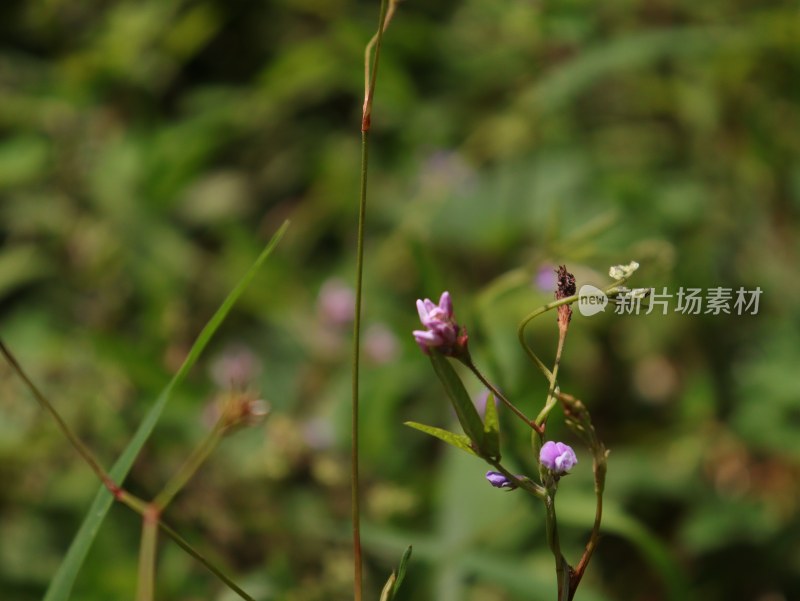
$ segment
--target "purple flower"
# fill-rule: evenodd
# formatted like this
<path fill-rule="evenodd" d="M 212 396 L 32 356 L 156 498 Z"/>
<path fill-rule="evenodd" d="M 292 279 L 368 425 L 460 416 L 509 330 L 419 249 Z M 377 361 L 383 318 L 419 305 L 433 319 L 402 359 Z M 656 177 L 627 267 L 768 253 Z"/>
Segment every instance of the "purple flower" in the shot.
<path fill-rule="evenodd" d="M 377 364 L 385 364 L 394 360 L 398 352 L 398 342 L 396 337 L 389 327 L 382 323 L 376 323 L 368 327 L 364 335 L 364 350 L 367 357 Z"/>
<path fill-rule="evenodd" d="M 485 476 L 488 481 L 493 487 L 500 488 L 504 488 L 510 490 L 516 489 L 516 485 L 504 475 L 502 473 L 494 471 L 488 471 Z"/>
<path fill-rule="evenodd" d="M 244 390 L 260 374 L 261 364 L 255 353 L 247 346 L 235 344 L 224 349 L 221 354 L 215 357 L 212 362 L 210 368 L 211 377 L 217 387 L 223 389 L 230 388 Z"/>
<path fill-rule="evenodd" d="M 540 463 L 546 468 L 555 474 L 559 475 L 567 473 L 573 467 L 577 464 L 577 458 L 572 448 L 564 443 L 549 441 L 542 446 L 540 453 Z"/>
<path fill-rule="evenodd" d="M 428 329 L 412 331 L 416 341 L 425 354 L 429 353 L 431 348 L 437 348 L 445 354 L 455 356 L 465 349 L 467 340 L 465 330 L 457 324 L 454 319 L 452 302 L 449 293 L 445 291 L 441 295 L 438 306 L 429 299 L 417 300 L 416 304 L 422 325 Z"/>
<path fill-rule="evenodd" d="M 534 279 L 534 283 L 540 290 L 547 291 L 551 291 L 556 287 L 557 281 L 552 265 L 543 265 L 538 271 Z"/>
<path fill-rule="evenodd" d="M 331 278 L 326 280 L 320 289 L 317 302 L 318 310 L 322 318 L 325 322 L 335 326 L 342 326 L 348 324 L 353 320 L 355 309 L 355 294 L 352 288 L 347 285 L 344 281 L 338 278 Z"/>

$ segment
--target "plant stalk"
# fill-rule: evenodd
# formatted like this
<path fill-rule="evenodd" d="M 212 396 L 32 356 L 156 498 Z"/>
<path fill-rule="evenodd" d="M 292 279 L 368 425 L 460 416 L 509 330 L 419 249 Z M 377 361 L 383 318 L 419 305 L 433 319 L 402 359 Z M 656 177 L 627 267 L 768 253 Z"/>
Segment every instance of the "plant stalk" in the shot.
<path fill-rule="evenodd" d="M 359 435 L 359 394 L 360 342 L 363 289 L 364 242 L 367 198 L 369 131 L 371 124 L 371 115 L 383 34 L 394 11 L 394 3 L 387 0 L 381 0 L 378 30 L 365 48 L 365 89 L 361 130 L 361 164 L 357 240 L 356 278 L 355 287 L 356 291 L 353 338 L 352 365 L 351 440 L 351 508 L 354 562 L 354 601 L 363 601 L 363 562 L 360 529 Z M 374 60 L 370 60 L 374 45 Z"/>
<path fill-rule="evenodd" d="M 140 550 L 136 601 L 153 601 L 154 597 L 155 569 L 159 516 L 158 509 L 151 503 L 143 516 L 142 525 L 142 534 Z"/>
<path fill-rule="evenodd" d="M 547 494 L 544 501 L 546 509 L 546 528 L 548 544 L 554 556 L 556 564 L 557 587 L 558 593 L 558 601 L 568 601 L 570 594 L 570 568 L 560 549 L 560 542 L 558 533 L 557 522 L 555 507 L 555 497 L 556 491 L 554 485 L 547 488 Z"/>
<path fill-rule="evenodd" d="M 505 397 L 482 373 L 472 361 L 471 357 L 461 360 L 485 386 L 493 393 L 495 397 L 499 399 L 520 419 L 528 426 L 535 430 L 540 436 L 543 432 L 536 421 L 528 419 L 526 415 Z"/>
<path fill-rule="evenodd" d="M 218 445 L 225 431 L 226 415 L 222 414 L 210 433 L 192 453 L 178 471 L 167 483 L 162 490 L 156 497 L 152 504 L 161 512 L 165 509 L 176 495 L 180 492 Z"/>

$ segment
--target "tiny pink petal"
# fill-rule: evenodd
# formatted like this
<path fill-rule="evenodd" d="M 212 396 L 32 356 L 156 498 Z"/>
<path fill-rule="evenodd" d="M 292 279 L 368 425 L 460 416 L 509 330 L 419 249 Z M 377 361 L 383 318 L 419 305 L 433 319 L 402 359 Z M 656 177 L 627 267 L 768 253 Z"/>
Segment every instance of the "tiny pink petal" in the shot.
<path fill-rule="evenodd" d="M 444 311 L 448 318 L 451 318 L 453 313 L 453 307 L 451 298 L 449 292 L 445 291 L 441 295 L 439 303 L 439 308 Z"/>

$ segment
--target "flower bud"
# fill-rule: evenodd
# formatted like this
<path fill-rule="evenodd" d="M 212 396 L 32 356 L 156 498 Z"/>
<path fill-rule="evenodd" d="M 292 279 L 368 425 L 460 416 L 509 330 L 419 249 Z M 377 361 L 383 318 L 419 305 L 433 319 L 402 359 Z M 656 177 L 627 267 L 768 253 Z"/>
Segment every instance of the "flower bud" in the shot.
<path fill-rule="evenodd" d="M 558 442 L 548 441 L 541 448 L 539 458 L 541 465 L 556 475 L 562 475 L 566 473 L 578 463 L 577 458 L 572 448 L 564 443 Z"/>
<path fill-rule="evenodd" d="M 429 354 L 431 349 L 435 348 L 445 355 L 455 357 L 462 357 L 466 355 L 468 339 L 465 328 L 456 323 L 453 312 L 453 307 L 449 292 L 442 292 L 438 306 L 429 299 L 417 300 L 417 308 L 422 325 L 427 329 L 423 330 L 416 330 L 412 332 L 418 345 L 424 353 Z"/>
<path fill-rule="evenodd" d="M 502 488 L 510 490 L 517 488 L 517 487 L 513 482 L 500 472 L 492 471 L 488 471 L 485 476 L 488 482 L 494 487 L 498 488 Z"/>

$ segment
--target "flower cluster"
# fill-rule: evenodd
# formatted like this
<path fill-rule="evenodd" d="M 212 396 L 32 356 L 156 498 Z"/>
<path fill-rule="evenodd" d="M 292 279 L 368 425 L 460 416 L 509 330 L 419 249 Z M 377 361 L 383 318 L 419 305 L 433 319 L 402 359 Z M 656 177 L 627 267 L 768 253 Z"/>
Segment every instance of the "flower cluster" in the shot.
<path fill-rule="evenodd" d="M 572 314 L 571 304 L 579 300 L 575 277 L 563 264 L 555 270 L 555 301 L 530 314 L 521 324 L 518 332 L 521 343 L 533 361 L 543 368 L 551 384 L 545 406 L 535 420 L 531 420 L 510 401 L 478 369 L 470 356 L 466 329 L 455 321 L 452 301 L 449 292 L 443 292 L 437 304 L 429 299 L 417 300 L 416 304 L 423 329 L 412 331 L 415 340 L 423 352 L 429 356 L 433 367 L 444 387 L 463 431 L 463 435 L 415 422 L 405 422 L 409 426 L 422 431 L 481 458 L 496 469 L 485 472 L 485 479 L 492 487 L 509 491 L 521 488 L 543 502 L 547 509 L 547 524 L 548 542 L 555 556 L 559 600 L 572 599 L 598 541 L 602 509 L 602 496 L 605 484 L 607 450 L 598 438 L 586 407 L 576 398 L 560 392 L 557 386 L 557 371 Z M 595 490 L 597 500 L 594 526 L 583 555 L 575 567 L 571 566 L 561 552 L 556 527 L 555 495 L 561 478 L 577 465 L 578 459 L 573 449 L 565 443 L 551 440 L 544 442 L 548 415 L 560 399 L 568 426 L 592 452 Z M 514 475 L 500 461 L 500 422 L 496 405 L 497 398 L 533 431 L 534 444 L 543 443 L 538 454 L 537 481 L 525 475 Z M 524 339 L 524 327 L 536 314 L 556 308 L 559 337 L 555 367 L 549 373 Z M 618 280 L 605 290 L 589 287 L 603 298 L 602 309 L 608 302 L 608 295 L 618 294 L 623 289 L 621 285 L 639 266 L 635 261 L 627 265 L 614 266 L 609 273 Z M 460 377 L 446 358 L 459 360 L 487 389 L 473 402 Z M 540 272 L 537 282 L 553 277 L 546 272 Z"/>
<path fill-rule="evenodd" d="M 621 280 L 629 278 L 639 267 L 639 263 L 635 261 L 631 261 L 628 265 L 619 265 L 611 266 L 609 270 L 609 276 L 615 280 Z"/>
<path fill-rule="evenodd" d="M 449 292 L 445 291 L 441 295 L 438 305 L 429 299 L 417 300 L 417 307 L 421 323 L 427 329 L 413 331 L 414 338 L 422 350 L 426 354 L 430 353 L 430 349 L 435 348 L 446 355 L 453 356 L 463 355 L 466 350 L 467 339 L 466 330 L 457 324 L 454 318 L 453 307 Z"/>

